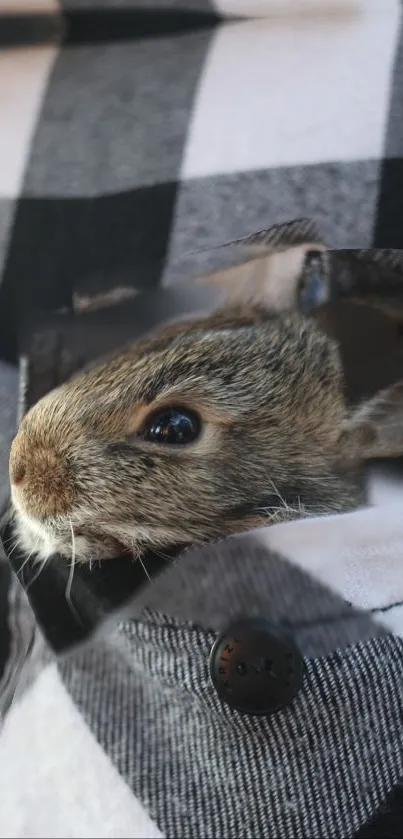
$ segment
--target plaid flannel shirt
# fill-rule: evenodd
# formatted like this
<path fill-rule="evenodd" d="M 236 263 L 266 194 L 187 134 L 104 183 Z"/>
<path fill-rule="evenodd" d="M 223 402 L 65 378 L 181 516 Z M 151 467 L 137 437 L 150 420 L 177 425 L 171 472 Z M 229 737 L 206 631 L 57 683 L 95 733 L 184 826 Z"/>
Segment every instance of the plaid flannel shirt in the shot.
<path fill-rule="evenodd" d="M 7 455 L 15 424 L 18 384 L 17 359 L 22 356 L 21 379 L 36 395 L 66 375 L 60 345 L 63 315 L 77 312 L 81 301 L 122 288 L 139 292 L 138 300 L 158 301 L 160 293 L 213 267 L 223 244 L 298 216 L 314 220 L 330 248 L 403 248 L 403 52 L 400 2 L 391 0 L 115 0 L 0 0 L 0 461 L 3 501 L 8 495 Z M 283 525 L 190 551 L 139 592 L 128 619 L 108 623 L 79 646 L 69 646 L 61 606 L 66 591 L 58 591 L 52 569 L 43 569 L 37 596 L 25 591 L 7 562 L 0 562 L 0 703 L 3 721 L 0 737 L 0 836 L 211 837 L 402 837 L 403 721 L 403 590 L 401 526 L 402 483 L 399 470 L 390 477 L 376 472 L 371 483 L 372 508 L 345 515 Z M 270 717 L 249 718 L 227 710 L 215 692 L 208 675 L 208 654 L 219 632 L 239 614 L 266 614 L 274 623 L 292 628 L 308 674 L 293 704 Z M 42 319 L 55 326 L 24 346 L 24 333 Z M 86 580 L 85 597 L 97 604 L 108 600 Z"/>

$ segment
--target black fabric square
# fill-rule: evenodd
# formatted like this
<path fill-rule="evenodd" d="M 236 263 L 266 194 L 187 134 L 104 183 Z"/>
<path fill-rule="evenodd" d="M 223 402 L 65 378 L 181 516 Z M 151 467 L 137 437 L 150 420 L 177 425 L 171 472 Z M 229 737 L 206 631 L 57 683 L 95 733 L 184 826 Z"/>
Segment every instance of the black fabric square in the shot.
<path fill-rule="evenodd" d="M 166 254 L 177 187 L 175 181 L 99 197 L 59 199 L 47 198 L 24 198 L 19 202 L 2 285 L 0 292 L 0 352 L 2 357 L 12 361 L 16 356 L 17 324 L 36 313 L 72 307 L 73 292 L 90 296 L 118 287 L 127 286 L 142 290 L 156 287 L 160 279 Z"/>
<path fill-rule="evenodd" d="M 147 9 L 141 8 L 104 8 L 95 7 L 86 9 L 74 9 L 66 10 L 64 14 L 64 42 L 69 45 L 88 44 L 158 37 L 165 37 L 171 34 L 179 34 L 212 27 L 220 23 L 220 17 L 211 10 L 205 9 L 192 10 L 188 9 L 162 8 Z"/>
<path fill-rule="evenodd" d="M 374 232 L 374 248 L 403 248 L 403 157 L 392 159 L 386 159 L 383 163 L 380 181 L 378 204 Z"/>

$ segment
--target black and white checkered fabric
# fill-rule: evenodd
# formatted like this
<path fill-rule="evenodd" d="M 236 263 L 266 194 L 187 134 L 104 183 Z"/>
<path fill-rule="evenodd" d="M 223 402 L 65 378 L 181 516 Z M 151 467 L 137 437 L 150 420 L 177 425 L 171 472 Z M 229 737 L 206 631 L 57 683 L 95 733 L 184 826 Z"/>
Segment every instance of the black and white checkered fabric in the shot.
<path fill-rule="evenodd" d="M 184 839 L 394 837 L 403 837 L 403 566 L 403 480 L 398 468 L 390 477 L 374 471 L 369 490 L 374 507 L 348 514 L 278 526 L 188 552 L 141 591 L 122 622 L 105 621 L 83 645 L 55 654 L 48 642 L 58 622 L 50 587 L 36 614 L 6 561 L 0 560 L 0 837 L 180 837 Z M 3 502 L 8 495 L 7 456 L 17 414 L 19 336 L 27 324 L 75 310 L 78 301 L 118 288 L 133 288 L 144 296 L 193 278 L 220 260 L 220 246 L 292 218 L 312 218 L 331 248 L 403 248 L 403 68 L 402 9 L 397 0 L 60 0 L 0 0 L 0 490 Z M 209 652 L 218 632 L 239 615 L 262 615 L 293 632 L 308 669 L 304 685 L 291 706 L 265 718 L 244 717 L 222 705 L 207 673 Z M 51 366 L 52 351 L 41 350 Z"/>

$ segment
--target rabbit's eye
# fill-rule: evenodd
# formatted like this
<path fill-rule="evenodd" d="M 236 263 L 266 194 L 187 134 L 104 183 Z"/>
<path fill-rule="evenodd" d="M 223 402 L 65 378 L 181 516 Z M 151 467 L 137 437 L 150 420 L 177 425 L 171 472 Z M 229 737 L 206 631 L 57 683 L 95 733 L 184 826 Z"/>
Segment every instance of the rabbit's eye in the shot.
<path fill-rule="evenodd" d="M 193 442 L 199 435 L 201 427 L 200 418 L 192 411 L 178 407 L 165 408 L 153 415 L 148 421 L 142 433 L 143 439 L 150 442 L 179 445 L 183 445 Z"/>

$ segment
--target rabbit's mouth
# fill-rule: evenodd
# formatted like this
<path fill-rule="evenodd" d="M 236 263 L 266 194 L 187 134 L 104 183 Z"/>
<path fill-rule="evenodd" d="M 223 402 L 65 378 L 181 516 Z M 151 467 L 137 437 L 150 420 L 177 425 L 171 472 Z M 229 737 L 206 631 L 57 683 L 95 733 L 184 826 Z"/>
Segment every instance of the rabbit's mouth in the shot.
<path fill-rule="evenodd" d="M 60 517 L 52 519 L 40 520 L 30 516 L 14 505 L 12 517 L 17 541 L 23 551 L 34 560 L 44 561 L 57 553 L 71 562 L 88 563 L 114 559 L 123 556 L 136 558 L 142 555 L 145 548 L 154 547 L 164 547 L 177 541 L 176 534 L 155 529 L 135 526 L 122 528 L 118 523 L 112 524 L 103 523 L 96 527 L 76 523 L 73 518 Z"/>
<path fill-rule="evenodd" d="M 42 522 L 15 511 L 14 516 L 15 531 L 17 536 L 18 542 L 25 552 L 40 561 L 47 559 L 57 553 L 72 562 L 84 563 L 116 558 L 123 555 L 132 555 L 133 551 L 130 545 L 107 533 L 76 527 L 70 522 L 50 521 Z"/>

